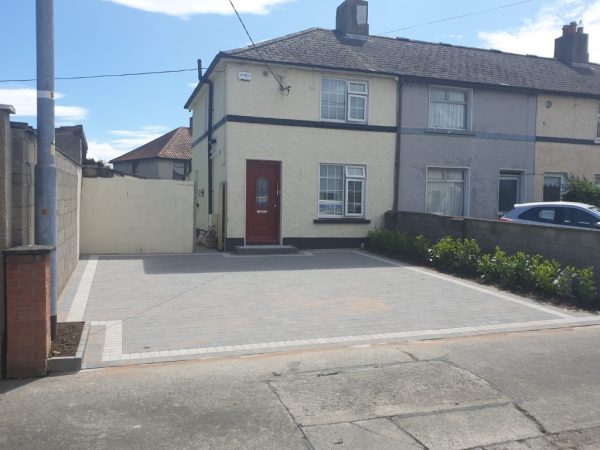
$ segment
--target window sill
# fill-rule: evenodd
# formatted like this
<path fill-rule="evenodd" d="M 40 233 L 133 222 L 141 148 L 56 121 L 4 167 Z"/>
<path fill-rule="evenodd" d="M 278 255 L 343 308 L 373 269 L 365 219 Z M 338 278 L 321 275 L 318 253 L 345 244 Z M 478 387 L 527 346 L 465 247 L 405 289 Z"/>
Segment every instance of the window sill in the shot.
<path fill-rule="evenodd" d="M 371 220 L 366 219 L 362 218 L 351 218 L 345 217 L 347 218 L 324 218 L 314 219 L 312 223 L 319 224 L 370 224 Z"/>
<path fill-rule="evenodd" d="M 434 128 L 427 128 L 423 131 L 426 133 L 439 134 L 447 135 L 470 136 L 475 136 L 475 133 L 471 131 L 467 130 L 442 129 Z"/>

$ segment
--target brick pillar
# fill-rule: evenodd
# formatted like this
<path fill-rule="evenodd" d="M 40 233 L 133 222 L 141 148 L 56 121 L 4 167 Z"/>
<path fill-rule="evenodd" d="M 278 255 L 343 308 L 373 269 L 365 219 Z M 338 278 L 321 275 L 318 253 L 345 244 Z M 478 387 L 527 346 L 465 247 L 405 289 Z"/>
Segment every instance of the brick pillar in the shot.
<path fill-rule="evenodd" d="M 48 367 L 47 361 L 51 343 L 50 328 L 50 255 L 54 248 L 47 246 L 24 246 L 4 250 L 5 260 L 7 312 L 7 335 L 6 374 L 7 378 L 24 378 L 46 375 Z"/>

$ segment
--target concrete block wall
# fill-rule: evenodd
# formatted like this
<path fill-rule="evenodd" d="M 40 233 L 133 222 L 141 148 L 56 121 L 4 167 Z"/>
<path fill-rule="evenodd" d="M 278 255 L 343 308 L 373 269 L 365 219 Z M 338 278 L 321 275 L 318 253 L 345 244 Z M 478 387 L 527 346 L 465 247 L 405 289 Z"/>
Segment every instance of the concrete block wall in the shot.
<path fill-rule="evenodd" d="M 18 246 L 34 244 L 35 234 L 35 218 L 34 214 L 35 190 L 34 182 L 35 178 L 36 150 L 36 136 L 33 128 L 24 123 L 13 123 L 11 124 L 12 138 L 12 246 Z"/>
<path fill-rule="evenodd" d="M 548 258 L 555 259 L 563 264 L 579 267 L 593 266 L 595 270 L 596 282 L 600 287 L 600 260 L 597 249 L 600 249 L 600 231 L 588 229 L 583 229 L 552 227 L 541 225 L 500 222 L 496 220 L 465 218 L 456 218 L 423 213 L 405 212 L 387 212 L 385 219 L 385 228 L 390 229 L 396 229 L 404 231 L 412 235 L 422 234 L 434 241 L 444 236 L 473 239 L 477 240 L 485 252 L 493 252 L 497 245 L 510 254 L 522 251 L 531 254 L 540 254 Z"/>
<path fill-rule="evenodd" d="M 82 177 L 82 171 L 81 166 L 60 152 L 56 152 L 55 162 L 57 169 L 57 263 L 57 288 L 60 295 L 68 281 L 79 260 L 79 223 Z"/>

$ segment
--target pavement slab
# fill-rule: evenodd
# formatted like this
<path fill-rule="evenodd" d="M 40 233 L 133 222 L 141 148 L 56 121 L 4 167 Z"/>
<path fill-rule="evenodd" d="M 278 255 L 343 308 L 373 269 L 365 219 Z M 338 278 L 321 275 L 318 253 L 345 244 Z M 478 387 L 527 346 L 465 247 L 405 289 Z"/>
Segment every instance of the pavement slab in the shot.
<path fill-rule="evenodd" d="M 456 450 L 488 445 L 504 441 L 524 439 L 538 436 L 542 434 L 537 425 L 512 405 L 506 405 L 447 412 L 437 414 L 393 419 L 403 429 L 423 443 L 431 450 Z"/>
<path fill-rule="evenodd" d="M 420 450 L 424 448 L 407 434 L 387 419 L 377 419 L 348 423 L 304 427 L 303 430 L 315 450 L 365 449 L 390 450 Z"/>
<path fill-rule="evenodd" d="M 510 400 L 485 381 L 463 370 L 444 362 L 433 361 L 431 362 L 415 362 L 383 367 L 373 367 L 297 374 L 272 381 L 272 386 L 291 413 L 301 426 L 356 421 L 377 417 L 386 417 L 404 414 L 413 414 L 502 403 Z M 368 384 L 363 383 L 365 379 L 369 380 Z"/>

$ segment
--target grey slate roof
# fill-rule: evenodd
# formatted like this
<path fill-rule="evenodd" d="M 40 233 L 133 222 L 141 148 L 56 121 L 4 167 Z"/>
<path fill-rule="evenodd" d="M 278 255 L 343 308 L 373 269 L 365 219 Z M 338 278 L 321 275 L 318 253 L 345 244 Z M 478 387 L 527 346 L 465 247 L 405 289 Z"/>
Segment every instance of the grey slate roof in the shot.
<path fill-rule="evenodd" d="M 496 85 L 550 92 L 600 97 L 600 64 L 590 64 L 583 68 L 571 67 L 555 59 L 443 44 L 375 36 L 370 36 L 363 41 L 348 39 L 331 30 L 313 28 L 258 44 L 258 51 L 252 46 L 220 53 L 215 62 L 221 57 L 237 58 L 260 61 L 261 55 L 267 62 L 365 72 L 381 73 L 435 80 Z"/>

